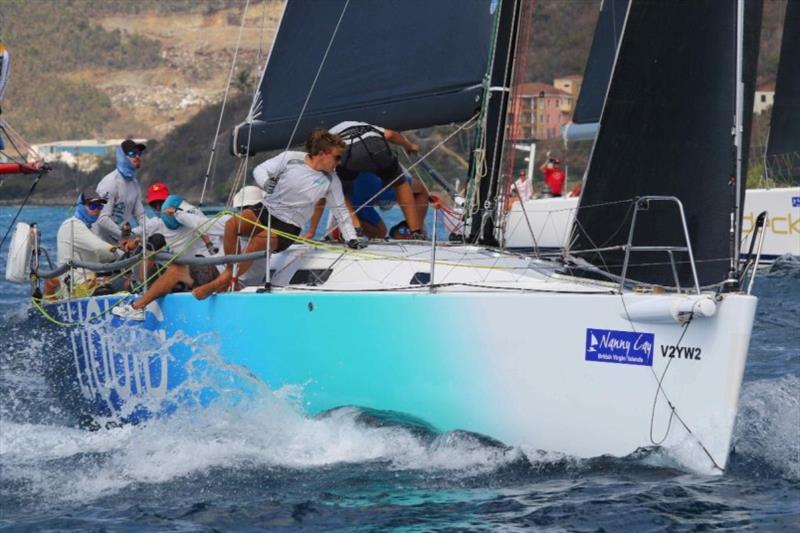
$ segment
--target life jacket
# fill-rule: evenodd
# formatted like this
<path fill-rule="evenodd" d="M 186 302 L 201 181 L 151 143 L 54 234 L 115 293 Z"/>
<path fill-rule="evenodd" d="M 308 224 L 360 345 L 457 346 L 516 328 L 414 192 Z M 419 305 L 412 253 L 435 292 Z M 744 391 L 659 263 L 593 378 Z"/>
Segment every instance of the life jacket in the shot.
<path fill-rule="evenodd" d="M 361 142 L 369 157 L 377 167 L 381 167 L 375 158 L 377 154 L 370 150 L 368 145 L 364 141 L 368 138 L 374 137 L 382 139 L 386 150 L 391 153 L 391 150 L 383 132 L 377 128 L 369 124 L 358 124 L 344 129 L 337 134 L 348 143 L 348 146 L 352 146 L 352 143 Z M 352 151 L 348 149 L 345 153 L 341 163 L 342 168 L 346 168 Z M 367 135 L 373 133 L 378 135 Z"/>

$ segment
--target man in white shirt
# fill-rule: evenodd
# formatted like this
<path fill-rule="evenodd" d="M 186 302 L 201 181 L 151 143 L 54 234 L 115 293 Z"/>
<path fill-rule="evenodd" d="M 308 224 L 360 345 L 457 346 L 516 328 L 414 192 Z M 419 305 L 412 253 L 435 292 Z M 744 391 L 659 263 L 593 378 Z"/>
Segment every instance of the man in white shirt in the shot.
<path fill-rule="evenodd" d="M 513 183 L 512 197 L 514 200 L 518 199 L 523 201 L 531 199 L 533 196 L 533 188 L 532 181 L 528 178 L 527 173 L 524 169 L 519 172 L 519 178 Z"/>
<path fill-rule="evenodd" d="M 97 190 L 107 202 L 93 228 L 94 232 L 104 240 L 112 244 L 120 243 L 124 238 L 123 226 L 129 224 L 132 215 L 138 224 L 142 225 L 146 219 L 142 199 L 141 188 L 135 177 L 135 172 L 141 166 L 142 154 L 146 147 L 140 143 L 127 139 L 118 146 L 116 152 L 116 165 L 115 170 L 103 177 L 97 186 Z"/>
<path fill-rule="evenodd" d="M 97 262 L 101 263 L 112 262 L 122 257 L 122 251 L 93 234 L 92 227 L 97 221 L 106 200 L 98 192 L 91 188 L 87 188 L 82 192 L 77 201 L 74 214 L 62 223 L 57 234 L 57 264 L 60 266 L 72 261 Z M 71 294 L 80 286 L 89 291 L 94 288 L 96 275 L 92 272 L 82 268 L 75 268 L 60 277 L 60 281 Z M 49 279 L 45 291 L 48 295 L 54 292 L 59 283 Z"/>
<path fill-rule="evenodd" d="M 258 185 L 266 191 L 258 213 L 251 209 L 243 209 L 241 217 L 231 218 L 226 224 L 224 238 L 225 255 L 237 254 L 238 238 L 253 235 L 244 253 L 266 250 L 267 245 L 274 254 L 283 251 L 293 243 L 293 237 L 299 236 L 303 226 L 311 217 L 319 200 L 324 198 L 334 214 L 346 241 L 352 249 L 361 247 L 344 200 L 340 182 L 335 170 L 341 159 L 345 144 L 339 137 L 319 128 L 314 130 L 306 141 L 306 152 L 287 151 L 264 162 L 254 169 L 253 174 Z M 231 263 L 214 281 L 194 289 L 193 294 L 200 300 L 236 284 Z M 239 263 L 238 272 L 240 276 L 248 271 L 252 262 Z M 271 232 L 263 228 L 271 228 L 282 233 Z"/>
<path fill-rule="evenodd" d="M 161 203 L 159 216 L 147 220 L 147 230 L 151 236 L 161 234 L 170 252 L 178 257 L 197 257 L 205 254 L 214 255 L 217 251 L 204 233 L 212 222 L 200 213 L 183 212 L 181 206 L 184 200 L 178 195 L 170 195 Z M 141 321 L 145 319 L 144 309 L 149 303 L 170 292 L 181 283 L 186 287 L 203 284 L 212 280 L 219 273 L 212 265 L 208 267 L 171 263 L 166 268 L 141 297 L 134 302 L 117 305 L 112 309 L 112 313 L 123 318 Z"/>

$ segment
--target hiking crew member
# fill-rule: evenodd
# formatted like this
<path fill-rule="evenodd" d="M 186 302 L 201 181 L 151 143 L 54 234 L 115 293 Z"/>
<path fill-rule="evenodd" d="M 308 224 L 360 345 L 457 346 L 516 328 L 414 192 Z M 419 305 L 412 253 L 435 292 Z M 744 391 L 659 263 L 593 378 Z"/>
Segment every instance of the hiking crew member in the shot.
<path fill-rule="evenodd" d="M 145 222 L 145 212 L 142 203 L 141 187 L 135 177 L 136 170 L 140 168 L 142 153 L 145 149 L 145 145 L 129 139 L 122 142 L 116 151 L 116 166 L 115 170 L 103 177 L 97 186 L 97 190 L 107 202 L 104 207 L 93 230 L 99 237 L 112 244 L 116 244 L 126 239 L 129 232 L 129 221 L 133 215 L 140 226 Z"/>
<path fill-rule="evenodd" d="M 241 213 L 241 218 L 232 218 L 226 222 L 224 237 L 224 250 L 226 255 L 236 254 L 238 238 L 253 235 L 244 253 L 266 250 L 267 245 L 275 253 L 283 251 L 293 243 L 292 239 L 255 225 L 254 223 L 294 236 L 300 235 L 301 229 L 311 217 L 319 200 L 326 199 L 350 247 L 355 248 L 361 247 L 347 209 L 336 169 L 346 146 L 340 137 L 319 128 L 314 130 L 306 141 L 306 152 L 286 151 L 257 166 L 253 172 L 256 183 L 267 192 L 258 209 L 244 209 Z M 231 263 L 217 279 L 193 290 L 195 297 L 202 300 L 215 292 L 227 289 L 231 284 L 236 285 Z M 253 262 L 241 262 L 238 269 L 238 275 L 247 272 Z"/>
<path fill-rule="evenodd" d="M 158 217 L 149 219 L 147 225 L 151 237 L 162 236 L 169 251 L 179 257 L 189 258 L 216 254 L 218 251 L 204 233 L 206 227 L 209 223 L 208 218 L 201 214 L 195 214 L 182 211 L 181 206 L 184 200 L 178 195 L 169 195 L 162 203 Z M 216 268 L 210 265 L 182 265 L 171 263 L 164 271 L 149 287 L 145 293 L 134 302 L 121 304 L 112 308 L 112 313 L 123 318 L 141 321 L 145 319 L 144 309 L 148 304 L 162 296 L 173 291 L 179 284 L 183 284 L 185 290 L 196 285 L 201 285 L 214 279 L 218 272 Z"/>
<path fill-rule="evenodd" d="M 91 188 L 87 188 L 79 196 L 76 203 L 74 214 L 63 222 L 59 228 L 57 235 L 57 264 L 60 266 L 72 261 L 96 262 L 105 263 L 112 262 L 122 257 L 122 251 L 97 236 L 92 230 L 106 201 L 98 192 Z M 93 272 L 80 268 L 75 268 L 62 276 L 60 281 L 64 283 L 68 292 L 72 295 L 80 286 L 88 295 L 96 285 L 96 277 Z M 59 285 L 59 280 L 55 278 L 47 280 L 45 287 L 46 296 L 53 294 Z"/>
<path fill-rule="evenodd" d="M 401 146 L 409 153 L 416 153 L 420 150 L 418 145 L 409 141 L 399 132 L 362 122 L 346 121 L 333 126 L 330 132 L 341 136 L 347 146 L 337 171 L 344 184 L 345 194 L 349 197 L 352 190 L 353 183 L 360 172 L 369 172 L 379 176 L 384 187 L 391 184 L 406 221 L 409 230 L 413 238 L 424 239 L 423 220 L 419 220 L 419 212 L 415 205 L 414 193 L 410 184 L 402 177 L 403 171 L 394 152 L 390 148 L 389 143 Z"/>

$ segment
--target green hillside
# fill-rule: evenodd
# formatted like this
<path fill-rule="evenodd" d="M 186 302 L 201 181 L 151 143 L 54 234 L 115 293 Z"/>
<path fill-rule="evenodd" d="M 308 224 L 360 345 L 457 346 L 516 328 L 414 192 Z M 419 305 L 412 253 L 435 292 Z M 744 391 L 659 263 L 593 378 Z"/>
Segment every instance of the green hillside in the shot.
<path fill-rule="evenodd" d="M 4 118 L 29 140 L 36 141 L 134 135 L 142 131 L 134 113 L 121 114 L 102 90 L 76 80 L 74 73 L 87 69 L 136 72 L 162 65 L 162 42 L 118 30 L 107 31 L 96 22 L 104 15 L 207 12 L 243 5 L 240 0 L 185 0 L 124 2 L 119 0 L 0 0 L 0 36 L 12 52 L 12 75 L 4 106 Z M 600 3 L 592 0 L 537 0 L 527 5 L 523 13 L 533 10 L 529 28 L 530 41 L 525 48 L 525 80 L 551 82 L 556 77 L 583 72 Z M 141 176 L 142 182 L 165 181 L 192 199 L 199 198 L 219 111 L 219 104 L 208 107 L 161 139 L 150 143 Z M 209 200 L 223 199 L 237 160 L 228 154 L 229 129 L 245 117 L 250 97 L 243 93 L 230 101 L 218 145 Z M 759 80 L 775 76 L 786 0 L 765 1 Z M 95 182 L 114 166 L 109 160 L 89 176 L 60 166 L 43 182 L 37 197 L 40 201 L 70 201 L 77 187 Z M 452 141 L 431 160 L 449 179 L 462 179 L 470 136 L 463 134 Z M 591 143 L 579 143 L 565 155 L 572 176 L 579 176 L 586 164 Z M 28 177 L 8 178 L 0 190 L 0 201 L 15 201 L 28 190 Z M 426 150 L 445 136 L 444 128 L 433 128 L 412 134 Z M 559 154 L 563 149 L 559 139 L 539 143 L 540 157 L 550 148 Z M 759 138 L 766 129 L 764 120 L 759 120 L 752 146 L 764 145 Z"/>

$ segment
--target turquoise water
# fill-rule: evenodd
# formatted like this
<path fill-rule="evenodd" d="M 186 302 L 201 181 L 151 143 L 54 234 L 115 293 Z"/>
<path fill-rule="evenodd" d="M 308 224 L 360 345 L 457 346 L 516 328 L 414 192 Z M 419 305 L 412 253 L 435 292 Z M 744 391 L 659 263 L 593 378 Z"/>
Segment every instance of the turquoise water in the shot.
<path fill-rule="evenodd" d="M 735 448 L 725 475 L 711 478 L 687 473 L 658 451 L 643 451 L 627 458 L 576 459 L 550 451 L 508 448 L 491 438 L 459 432 L 440 433 L 420 420 L 398 413 L 373 412 L 354 405 L 311 418 L 302 414 L 302 384 L 272 392 L 261 386 L 258 396 L 235 407 L 219 407 L 140 425 L 90 431 L 79 428 L 43 379 L 53 347 L 31 314 L 27 287 L 0 281 L 0 526 L 8 529 L 105 530 L 113 531 L 170 530 L 183 531 L 277 529 L 346 530 L 404 529 L 414 531 L 470 529 L 615 530 L 763 529 L 768 531 L 797 529 L 800 511 L 800 268 L 791 265 L 756 280 L 760 300 L 734 438 Z M 21 220 L 39 222 L 46 246 L 53 248 L 55 231 L 67 210 L 60 208 L 29 208 Z M 0 207 L 0 231 L 5 232 L 14 210 Z M 0 271 L 5 267 L 5 250 L 1 250 Z M 216 356 L 210 344 L 207 357 Z"/>

